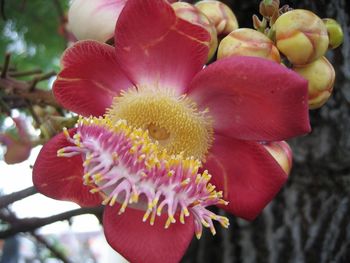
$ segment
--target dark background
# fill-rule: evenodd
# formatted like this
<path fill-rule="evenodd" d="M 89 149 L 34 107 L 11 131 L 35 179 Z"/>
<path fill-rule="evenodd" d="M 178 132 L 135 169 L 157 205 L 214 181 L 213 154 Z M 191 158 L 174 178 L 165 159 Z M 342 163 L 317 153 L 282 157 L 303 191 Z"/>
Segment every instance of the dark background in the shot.
<path fill-rule="evenodd" d="M 327 56 L 336 71 L 336 82 L 333 95 L 324 107 L 310 112 L 312 131 L 309 135 L 289 141 L 294 151 L 294 165 L 288 183 L 273 201 L 254 222 L 249 222 L 230 216 L 231 224 L 229 230 L 218 228 L 218 234 L 213 238 L 209 231 L 205 231 L 200 241 L 194 240 L 182 262 L 240 262 L 244 263 L 257 262 L 313 262 L 317 263 L 330 262 L 350 262 L 350 115 L 350 16 L 350 4 L 344 0 L 318 1 L 300 0 L 298 1 L 281 1 L 281 5 L 288 4 L 292 7 L 313 10 L 320 18 L 331 17 L 341 23 L 344 33 L 344 44 L 334 51 L 328 51 Z M 234 11 L 241 27 L 252 27 L 251 17 L 254 13 L 258 14 L 258 1 L 242 0 L 225 1 Z"/>

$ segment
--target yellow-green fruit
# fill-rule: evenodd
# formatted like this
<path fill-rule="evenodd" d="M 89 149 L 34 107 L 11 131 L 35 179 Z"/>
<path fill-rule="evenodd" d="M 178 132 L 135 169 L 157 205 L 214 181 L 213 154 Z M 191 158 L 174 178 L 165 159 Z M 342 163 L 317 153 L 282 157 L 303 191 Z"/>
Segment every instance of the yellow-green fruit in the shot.
<path fill-rule="evenodd" d="M 334 49 L 341 45 L 342 44 L 344 39 L 344 35 L 342 29 L 340 25 L 336 20 L 329 18 L 326 18 L 322 19 L 326 26 L 328 34 L 329 40 L 329 47 L 330 49 Z"/>
<path fill-rule="evenodd" d="M 301 66 L 297 66 L 293 67 L 293 70 L 300 74 L 303 77 L 308 80 L 308 101 L 310 109 L 315 109 L 319 108 L 326 103 L 332 92 L 335 79 L 335 72 L 333 67 L 329 61 L 324 57 L 322 57 L 317 60 L 309 64 Z"/>
<path fill-rule="evenodd" d="M 199 25 L 206 29 L 210 35 L 211 38 L 209 44 L 208 42 L 209 50 L 208 57 L 208 61 L 212 58 L 216 51 L 218 45 L 218 41 L 216 29 L 212 22 L 197 8 L 194 6 L 188 3 L 184 2 L 176 2 L 172 4 L 172 6 L 177 16 L 189 22 L 194 24 Z"/>
<path fill-rule="evenodd" d="M 296 9 L 285 13 L 276 20 L 274 27 L 276 34 L 276 43 L 277 47 L 288 59 L 292 64 L 301 65 L 308 64 L 324 55 L 328 48 L 329 39 L 328 38 L 327 28 L 321 19 L 313 13 L 307 10 L 300 9 Z"/>
<path fill-rule="evenodd" d="M 278 49 L 274 45 L 274 44 L 267 36 L 262 33 L 252 29 L 246 28 L 241 28 L 233 31 L 222 40 L 219 45 L 217 58 L 220 59 L 231 56 L 251 56 L 265 58 L 280 63 L 280 57 Z"/>
<path fill-rule="evenodd" d="M 238 22 L 236 17 L 232 10 L 228 6 L 221 2 L 210 0 L 205 1 L 196 2 L 195 6 L 205 14 L 214 25 L 216 29 L 218 35 L 227 35 L 232 31 L 238 28 Z"/>
<path fill-rule="evenodd" d="M 263 144 L 265 148 L 277 162 L 287 175 L 289 175 L 292 167 L 292 151 L 290 147 L 287 142 L 283 141 L 273 141 L 275 142 L 270 142 Z"/>

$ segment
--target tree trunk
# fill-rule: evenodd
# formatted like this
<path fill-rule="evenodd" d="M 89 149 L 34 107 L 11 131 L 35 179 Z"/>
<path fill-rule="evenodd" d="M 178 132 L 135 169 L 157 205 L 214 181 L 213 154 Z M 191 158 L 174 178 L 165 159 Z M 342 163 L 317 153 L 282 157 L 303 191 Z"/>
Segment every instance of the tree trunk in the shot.
<path fill-rule="evenodd" d="M 310 112 L 313 131 L 307 136 L 289 141 L 294 151 L 294 166 L 287 184 L 274 200 L 255 221 L 249 222 L 229 216 L 231 224 L 229 230 L 217 228 L 218 232 L 216 236 L 212 237 L 209 231 L 205 231 L 200 241 L 194 240 L 182 262 L 223 262 L 227 263 L 240 262 L 248 263 L 253 262 L 350 262 L 350 127 L 350 19 L 349 15 L 350 5 L 346 0 L 316 1 L 307 0 L 291 1 L 285 2 L 281 0 L 281 5 L 288 4 L 294 8 L 309 9 L 322 18 L 331 17 L 341 23 L 345 37 L 343 45 L 334 51 L 328 51 L 327 56 L 336 70 L 336 82 L 333 95 L 324 107 Z M 252 27 L 251 16 L 258 12 L 259 1 L 243 0 L 225 1 L 234 10 L 241 27 Z"/>

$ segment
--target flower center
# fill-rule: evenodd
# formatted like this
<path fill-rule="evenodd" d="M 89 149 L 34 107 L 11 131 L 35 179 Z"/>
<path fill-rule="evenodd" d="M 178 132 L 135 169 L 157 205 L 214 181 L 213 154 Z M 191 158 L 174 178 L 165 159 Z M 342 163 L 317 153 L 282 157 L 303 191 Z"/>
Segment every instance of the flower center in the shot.
<path fill-rule="evenodd" d="M 168 218 L 164 228 L 167 228 L 179 218 L 180 223 L 184 224 L 187 217 L 192 213 L 195 224 L 195 232 L 198 239 L 201 235 L 203 226 L 210 228 L 211 232 L 215 234 L 213 220 L 218 221 L 222 226 L 227 228 L 229 224 L 227 217 L 219 216 L 208 210 L 208 206 L 228 203 L 222 199 L 222 192 L 215 191 L 215 186 L 209 183 L 211 177 L 206 170 L 201 174 L 197 173 L 202 163 L 194 158 L 185 157 L 181 154 L 175 155 L 169 155 L 165 149 L 161 150 L 158 143 L 150 140 L 148 130 L 136 129 L 127 125 L 126 121 L 120 120 L 115 123 L 108 118 L 79 118 L 76 134 L 72 137 L 64 130 L 67 140 L 72 144 L 57 151 L 58 156 L 63 157 L 82 156 L 84 172 L 83 179 L 84 183 L 92 188 L 91 193 L 99 192 L 104 198 L 103 204 L 112 206 L 117 202 L 122 204 L 118 214 L 123 214 L 128 204 L 138 204 L 137 208 L 145 210 L 143 221 L 150 220 L 150 224 L 154 225 L 155 217 L 167 212 Z"/>
<path fill-rule="evenodd" d="M 152 138 L 161 142 L 169 138 L 170 137 L 170 133 L 165 129 L 166 128 L 160 127 L 152 123 L 148 126 L 149 136 Z"/>
<path fill-rule="evenodd" d="M 193 156 L 197 159 L 204 160 L 206 154 L 211 145 L 213 138 L 212 120 L 206 111 L 198 111 L 196 104 L 185 96 L 177 96 L 168 91 L 161 90 L 143 89 L 142 87 L 137 90 L 131 90 L 124 92 L 118 97 L 115 98 L 112 106 L 107 112 L 106 116 L 114 122 L 123 119 L 127 121 L 129 125 L 149 131 L 149 136 L 155 141 L 159 142 L 160 148 L 166 149 L 169 154 L 177 154 L 182 153 L 187 157 Z"/>

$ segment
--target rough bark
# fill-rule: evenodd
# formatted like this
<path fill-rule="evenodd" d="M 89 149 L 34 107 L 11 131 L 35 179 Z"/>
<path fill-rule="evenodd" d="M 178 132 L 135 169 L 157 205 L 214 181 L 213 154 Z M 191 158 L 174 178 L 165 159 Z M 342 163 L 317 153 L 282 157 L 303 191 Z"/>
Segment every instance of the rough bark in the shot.
<path fill-rule="evenodd" d="M 302 8 L 311 10 L 321 17 L 331 17 L 337 19 L 341 24 L 345 35 L 344 44 L 335 51 L 328 52 L 327 56 L 334 66 L 337 73 L 334 94 L 328 103 L 321 109 L 310 112 L 313 131 L 307 136 L 290 141 L 294 152 L 294 167 L 288 183 L 275 199 L 254 222 L 244 221 L 230 216 L 231 225 L 229 230 L 222 229 L 214 238 L 207 230 L 200 241 L 193 240 L 189 250 L 182 262 L 240 262 L 244 263 L 261 262 L 350 262 L 350 127 L 350 19 L 349 15 L 350 3 L 344 0 L 319 1 L 303 0 L 285 2 L 281 0 L 281 4 L 288 4 L 294 8 Z M 258 13 L 258 1 L 242 0 L 226 1 L 234 10 L 242 27 L 251 27 L 251 17 L 253 13 Z"/>

